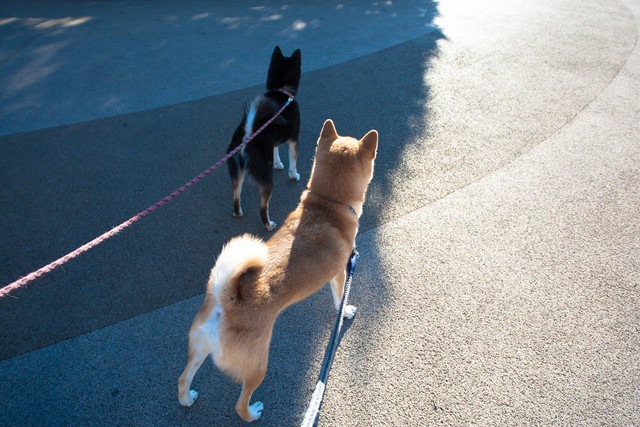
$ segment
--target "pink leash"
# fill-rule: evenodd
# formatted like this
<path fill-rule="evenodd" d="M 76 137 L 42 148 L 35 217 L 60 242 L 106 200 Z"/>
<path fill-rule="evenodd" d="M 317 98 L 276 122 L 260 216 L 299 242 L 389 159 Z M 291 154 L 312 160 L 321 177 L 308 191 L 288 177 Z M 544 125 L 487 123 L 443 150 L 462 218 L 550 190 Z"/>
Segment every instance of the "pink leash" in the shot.
<path fill-rule="evenodd" d="M 278 90 L 288 96 L 288 100 L 272 118 L 271 118 L 237 147 L 230 152 L 224 157 L 187 183 L 153 205 L 119 225 L 68 254 L 0 289 L 0 298 L 4 297 L 34 280 L 48 273 L 117 234 L 121 231 L 138 221 L 172 200 L 206 177 L 244 147 L 278 117 L 293 100 L 294 96 L 282 88 Z"/>

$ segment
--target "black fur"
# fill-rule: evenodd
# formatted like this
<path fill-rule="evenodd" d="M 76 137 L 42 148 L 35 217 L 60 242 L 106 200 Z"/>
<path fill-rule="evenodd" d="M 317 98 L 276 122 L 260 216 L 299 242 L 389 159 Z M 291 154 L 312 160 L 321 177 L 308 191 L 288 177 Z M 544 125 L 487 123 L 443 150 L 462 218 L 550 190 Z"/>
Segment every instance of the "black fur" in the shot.
<path fill-rule="evenodd" d="M 284 112 L 249 143 L 245 148 L 229 159 L 228 164 L 234 192 L 234 216 L 239 217 L 243 215 L 240 195 L 246 170 L 259 186 L 261 197 L 260 215 L 265 228 L 271 231 L 276 226 L 269 218 L 269 202 L 273 188 L 274 148 L 288 141 L 294 163 L 297 159 L 300 118 L 298 103 L 294 99 Z M 256 97 L 246 108 L 242 121 L 234 133 L 227 154 L 241 144 L 245 135 L 245 129 L 251 104 L 255 106 L 255 115 L 250 134 L 254 132 L 272 117 L 286 103 L 288 96 L 277 89 L 284 89 L 293 95 L 297 94 L 301 73 L 301 50 L 294 51 L 291 57 L 283 57 L 280 47 L 276 46 L 272 55 L 266 84 L 267 92 L 263 95 Z M 290 178 L 298 181 L 299 177 L 294 167 L 293 172 L 289 172 Z"/>

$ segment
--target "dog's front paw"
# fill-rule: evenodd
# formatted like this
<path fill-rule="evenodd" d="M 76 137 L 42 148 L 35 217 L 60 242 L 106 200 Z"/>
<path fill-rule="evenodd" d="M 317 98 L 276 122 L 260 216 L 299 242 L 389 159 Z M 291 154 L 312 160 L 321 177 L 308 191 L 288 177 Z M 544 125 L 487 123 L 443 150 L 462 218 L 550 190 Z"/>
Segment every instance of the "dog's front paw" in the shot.
<path fill-rule="evenodd" d="M 300 174 L 295 170 L 289 170 L 288 175 L 290 179 L 297 182 L 298 181 L 300 181 Z"/>
<path fill-rule="evenodd" d="M 265 224 L 265 229 L 268 231 L 273 231 L 275 229 L 276 225 L 276 223 L 272 221 L 269 221 L 269 225 Z"/>
<path fill-rule="evenodd" d="M 279 160 L 275 160 L 274 163 L 274 169 L 277 170 L 283 170 L 284 168 L 284 164 Z"/>
<path fill-rule="evenodd" d="M 241 208 L 236 211 L 234 211 L 233 216 L 237 218 L 243 217 L 243 212 Z"/>
<path fill-rule="evenodd" d="M 264 407 L 263 403 L 261 402 L 257 402 L 250 406 L 249 407 L 249 413 L 252 418 L 252 421 L 259 419 L 261 417 Z"/>
<path fill-rule="evenodd" d="M 179 400 L 181 405 L 185 407 L 189 407 L 193 405 L 198 396 L 198 393 L 194 390 L 190 390 L 188 394 L 184 396 L 179 396 Z"/>
<path fill-rule="evenodd" d="M 347 319 L 352 319 L 356 313 L 357 309 L 358 308 L 352 305 L 346 305 L 344 308 L 343 317 Z"/>

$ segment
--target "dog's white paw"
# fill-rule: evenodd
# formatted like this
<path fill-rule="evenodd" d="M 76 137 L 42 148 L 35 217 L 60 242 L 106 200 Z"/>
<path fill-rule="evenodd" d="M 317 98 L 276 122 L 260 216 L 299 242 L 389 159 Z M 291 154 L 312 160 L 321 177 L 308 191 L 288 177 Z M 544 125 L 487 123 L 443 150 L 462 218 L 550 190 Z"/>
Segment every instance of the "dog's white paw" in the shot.
<path fill-rule="evenodd" d="M 256 420 L 260 418 L 262 414 L 264 407 L 263 403 L 261 402 L 257 402 L 250 406 L 249 407 L 249 412 L 252 418 L 252 420 Z"/>
<path fill-rule="evenodd" d="M 274 163 L 274 169 L 277 170 L 283 170 L 284 168 L 284 164 L 279 160 L 275 160 Z"/>
<path fill-rule="evenodd" d="M 291 180 L 296 181 L 300 181 L 300 174 L 296 172 L 298 171 L 293 170 L 289 170 L 288 175 Z"/>
<path fill-rule="evenodd" d="M 344 308 L 343 317 L 348 319 L 352 319 L 356 313 L 357 309 L 358 308 L 352 305 L 346 305 Z"/>
<path fill-rule="evenodd" d="M 181 405 L 185 407 L 189 407 L 193 405 L 198 396 L 198 393 L 194 390 L 190 390 L 189 395 L 184 398 L 184 400 L 181 396 L 179 400 Z"/>
<path fill-rule="evenodd" d="M 268 231 L 273 231 L 275 229 L 276 225 L 276 223 L 270 220 L 269 225 L 265 225 L 265 229 Z"/>
<path fill-rule="evenodd" d="M 238 218 L 243 217 L 243 211 L 241 208 L 238 213 L 234 212 L 233 215 L 233 216 Z"/>

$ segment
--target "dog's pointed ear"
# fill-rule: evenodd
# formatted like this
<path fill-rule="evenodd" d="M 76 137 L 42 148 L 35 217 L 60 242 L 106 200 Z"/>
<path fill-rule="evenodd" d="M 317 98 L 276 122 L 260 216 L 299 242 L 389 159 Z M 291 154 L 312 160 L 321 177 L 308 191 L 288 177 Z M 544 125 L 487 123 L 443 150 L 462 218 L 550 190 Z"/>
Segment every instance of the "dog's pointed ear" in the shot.
<path fill-rule="evenodd" d="M 296 63 L 300 64 L 301 62 L 301 53 L 300 49 L 297 49 L 293 52 L 292 57 L 296 62 Z"/>
<path fill-rule="evenodd" d="M 338 138 L 337 132 L 333 122 L 331 119 L 327 119 L 324 123 L 322 130 L 321 129 L 319 140 L 318 138 L 318 143 L 323 140 L 333 141 Z"/>
<path fill-rule="evenodd" d="M 276 45 L 272 54 L 272 58 L 275 57 L 282 57 L 283 55 L 281 50 L 280 47 Z"/>
<path fill-rule="evenodd" d="M 376 158 L 378 143 L 378 132 L 375 130 L 370 130 L 360 141 L 360 151 L 363 152 L 372 160 Z"/>

